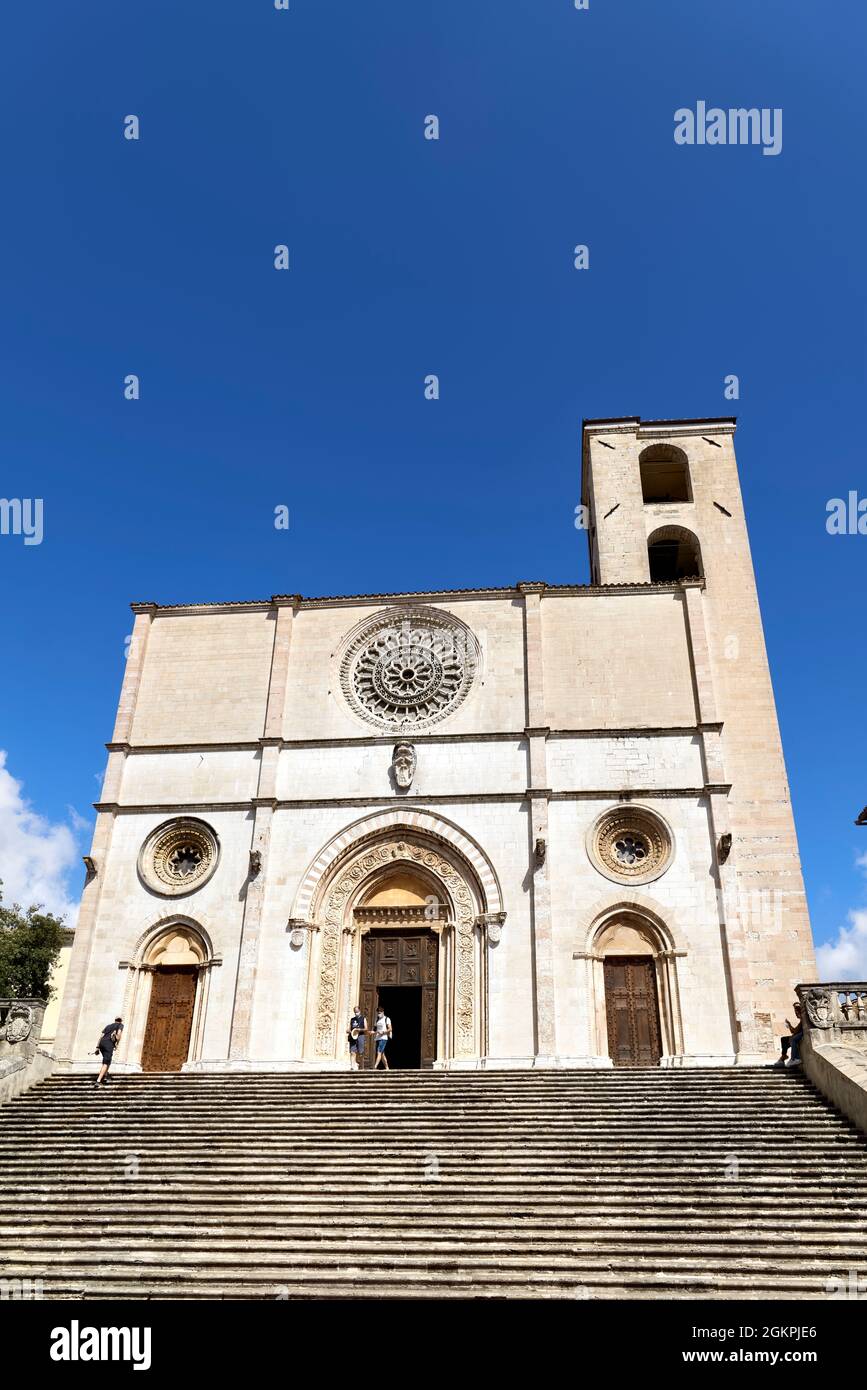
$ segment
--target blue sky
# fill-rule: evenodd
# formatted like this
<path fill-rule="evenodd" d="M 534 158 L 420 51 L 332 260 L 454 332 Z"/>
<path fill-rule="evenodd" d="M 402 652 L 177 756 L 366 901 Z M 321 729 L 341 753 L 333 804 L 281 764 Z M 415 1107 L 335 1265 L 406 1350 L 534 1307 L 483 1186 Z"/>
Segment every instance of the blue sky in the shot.
<path fill-rule="evenodd" d="M 864 571 L 867 537 L 826 534 L 826 501 L 867 487 L 860 418 L 865 382 L 863 4 L 740 0 L 714 6 L 689 0 L 591 0 L 587 12 L 564 0 L 292 0 L 284 13 L 269 0 L 89 0 L 87 7 L 50 0 L 6 13 L 0 59 L 3 142 L 3 370 L 0 376 L 3 496 L 44 499 L 44 542 L 0 535 L 0 576 L 4 587 L 0 807 L 0 876 L 59 903 L 74 900 L 122 673 L 130 599 L 172 601 L 507 584 L 522 579 L 587 580 L 584 537 L 574 529 L 581 417 L 739 415 L 739 462 L 816 937 L 859 951 L 867 974 L 867 833 L 851 824 L 867 797 L 861 730 L 865 676 Z M 783 152 L 766 158 L 757 147 L 677 147 L 672 113 L 697 103 L 783 108 Z M 290 246 L 291 271 L 273 270 L 274 244 Z M 572 268 L 575 244 L 590 246 L 590 270 Z M 140 375 L 141 399 L 124 400 L 126 374 Z M 423 399 L 426 374 L 440 376 L 440 400 Z M 139 115 L 140 140 L 123 139 L 125 115 Z M 423 140 L 425 115 L 440 119 L 440 141 Z M 740 376 L 740 400 L 724 400 L 726 374 Z M 273 529 L 274 506 L 290 508 L 290 530 Z"/>

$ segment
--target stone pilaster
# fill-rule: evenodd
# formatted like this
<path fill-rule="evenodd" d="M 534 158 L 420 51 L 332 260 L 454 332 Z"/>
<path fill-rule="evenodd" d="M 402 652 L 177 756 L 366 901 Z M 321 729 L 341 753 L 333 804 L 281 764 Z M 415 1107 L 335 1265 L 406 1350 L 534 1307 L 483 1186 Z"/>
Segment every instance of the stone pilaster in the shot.
<path fill-rule="evenodd" d="M 281 738 L 283 730 L 282 726 L 285 704 L 294 613 L 300 598 L 276 600 L 276 625 L 264 733 L 265 738 Z"/>
<path fill-rule="evenodd" d="M 721 862 L 718 848 L 723 836 L 729 834 L 729 816 L 721 735 L 701 587 L 694 585 L 684 585 L 684 605 L 691 659 L 705 781 L 708 791 L 714 862 L 713 867 L 719 915 L 726 958 L 726 973 L 733 1027 L 733 1046 L 738 1060 L 745 1063 L 762 1059 L 752 1014 L 752 979 L 739 907 L 736 879 L 728 862 Z"/>
<path fill-rule="evenodd" d="M 546 739 L 549 731 L 546 724 L 543 672 L 543 651 L 541 601 L 546 585 L 539 583 L 520 583 L 518 587 L 524 598 L 524 637 L 525 659 L 527 736 L 529 749 L 529 769 L 531 900 L 533 943 L 534 1015 L 535 1052 L 539 1063 L 556 1055 L 556 1031 L 553 939 L 548 854 L 548 801 Z"/>
<path fill-rule="evenodd" d="M 93 939 L 115 818 L 114 810 L 98 810 L 90 852 L 96 871 L 87 877 L 83 891 L 53 1050 L 58 1059 L 71 1060 L 76 1049 L 76 1035 L 92 953 Z M 115 725 L 103 784 L 101 804 L 115 804 L 120 798 L 126 753 L 130 738 L 150 630 L 157 608 L 156 604 L 132 604 L 135 616 Z"/>
<path fill-rule="evenodd" d="M 92 953 L 93 939 L 109 847 L 114 825 L 114 812 L 102 811 L 97 814 L 90 852 L 97 872 L 88 875 L 83 891 L 53 1049 L 54 1056 L 61 1060 L 73 1060 L 78 1026 Z"/>
<path fill-rule="evenodd" d="M 253 1006 L 258 965 L 272 823 L 276 800 L 277 774 L 290 654 L 294 600 L 280 600 L 276 606 L 275 632 L 263 737 L 261 741 L 261 757 L 258 788 L 254 804 L 254 815 L 251 845 L 251 870 L 246 889 L 229 1051 L 230 1060 L 243 1059 L 249 1056 Z M 260 868 L 253 872 L 253 859 L 257 854 Z"/>
<path fill-rule="evenodd" d="M 111 744 L 129 744 L 150 630 L 157 608 L 156 604 L 133 604 L 132 608 L 136 615 L 126 662 L 124 677 Z"/>

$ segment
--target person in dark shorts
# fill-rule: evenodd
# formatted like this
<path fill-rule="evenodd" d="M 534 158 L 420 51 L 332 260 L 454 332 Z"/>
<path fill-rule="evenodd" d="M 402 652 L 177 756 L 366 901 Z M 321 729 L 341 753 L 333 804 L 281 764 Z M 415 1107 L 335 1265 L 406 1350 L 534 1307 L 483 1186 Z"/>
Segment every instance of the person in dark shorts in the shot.
<path fill-rule="evenodd" d="M 796 1023 L 786 1019 L 786 1024 L 791 1031 L 789 1035 L 784 1035 L 781 1039 L 781 1055 L 775 1065 L 779 1067 L 800 1065 L 799 1045 L 803 1037 L 803 1022 L 802 1011 L 800 1003 L 796 1001 L 794 1008 Z M 791 1050 L 791 1058 L 787 1060 L 787 1053 Z"/>
<path fill-rule="evenodd" d="M 104 1085 L 108 1078 L 107 1076 L 115 1048 L 120 1039 L 123 1029 L 123 1020 L 118 1016 L 114 1021 L 105 1027 L 100 1038 L 95 1051 L 101 1058 L 101 1065 L 95 1086 Z"/>
<path fill-rule="evenodd" d="M 365 1038 L 368 1027 L 366 1018 L 360 1005 L 357 1004 L 350 1020 L 348 1040 L 352 1066 L 356 1070 L 360 1069 L 363 1063 L 365 1048 Z"/>

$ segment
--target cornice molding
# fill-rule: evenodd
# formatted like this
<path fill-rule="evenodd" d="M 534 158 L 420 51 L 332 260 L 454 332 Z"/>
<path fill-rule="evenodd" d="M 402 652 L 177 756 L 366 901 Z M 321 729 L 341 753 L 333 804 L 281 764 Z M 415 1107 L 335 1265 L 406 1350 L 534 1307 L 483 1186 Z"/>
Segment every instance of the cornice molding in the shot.
<path fill-rule="evenodd" d="M 692 725 L 573 729 L 533 728 L 517 727 L 513 730 L 466 733 L 450 733 L 433 731 L 413 733 L 414 744 L 463 744 L 524 741 L 528 736 L 546 736 L 550 739 L 623 739 L 669 737 L 693 737 L 702 733 L 720 733 L 725 725 L 720 721 Z M 257 740 L 201 743 L 155 744 L 110 743 L 105 745 L 108 751 L 121 751 L 131 756 L 244 751 L 256 752 L 264 747 L 277 747 L 282 750 L 352 747 L 393 747 L 395 735 L 382 733 L 306 739 L 261 738 Z"/>
<path fill-rule="evenodd" d="M 534 798 L 554 801 L 593 801 L 607 804 L 627 804 L 634 800 L 675 799 L 693 799 L 730 793 L 732 784 L 720 783 L 689 787 L 646 787 L 575 789 L 555 791 L 549 788 L 530 788 L 516 792 L 486 792 L 403 795 L 397 804 L 394 797 L 314 797 L 288 800 L 251 798 L 244 801 L 164 803 L 93 803 L 95 811 L 122 815 L 158 814 L 177 817 L 209 813 L 254 811 L 257 805 L 267 805 L 275 811 L 317 808 L 368 808 L 372 813 L 430 805 L 526 804 Z"/>
<path fill-rule="evenodd" d="M 405 591 L 364 594 L 305 597 L 298 595 L 276 595 L 269 599 L 216 601 L 175 604 L 131 603 L 133 612 L 149 612 L 165 616 L 179 616 L 236 611 L 270 611 L 279 607 L 291 606 L 297 611 L 336 607 L 416 605 L 483 600 L 521 599 L 528 593 L 538 593 L 543 597 L 586 597 L 652 593 L 677 593 L 688 587 L 705 588 L 704 578 L 667 582 L 640 582 L 613 584 L 550 584 L 544 581 L 521 581 L 516 585 L 442 591 Z"/>

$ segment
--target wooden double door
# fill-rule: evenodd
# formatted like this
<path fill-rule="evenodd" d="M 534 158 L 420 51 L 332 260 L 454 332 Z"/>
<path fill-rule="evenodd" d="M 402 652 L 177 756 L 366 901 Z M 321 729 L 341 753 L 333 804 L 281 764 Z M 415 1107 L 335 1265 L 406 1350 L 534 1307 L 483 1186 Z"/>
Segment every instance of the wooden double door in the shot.
<path fill-rule="evenodd" d="M 195 967 L 158 967 L 153 975 L 151 996 L 141 1061 L 142 1072 L 179 1071 L 188 1058 L 194 1011 L 198 973 Z"/>
<path fill-rule="evenodd" d="M 372 1030 L 378 1004 L 382 1005 L 392 1022 L 393 1036 L 386 1053 L 390 1068 L 431 1068 L 436 1058 L 438 963 L 439 940 L 432 931 L 380 930 L 372 930 L 362 938 L 360 1005 Z M 374 1036 L 367 1036 L 363 1066 L 370 1068 L 375 1058 Z"/>
<path fill-rule="evenodd" d="M 604 959 L 605 996 L 609 1053 L 615 1067 L 656 1066 L 661 1058 L 660 1033 L 655 964 L 651 957 L 623 957 L 611 956 Z"/>

